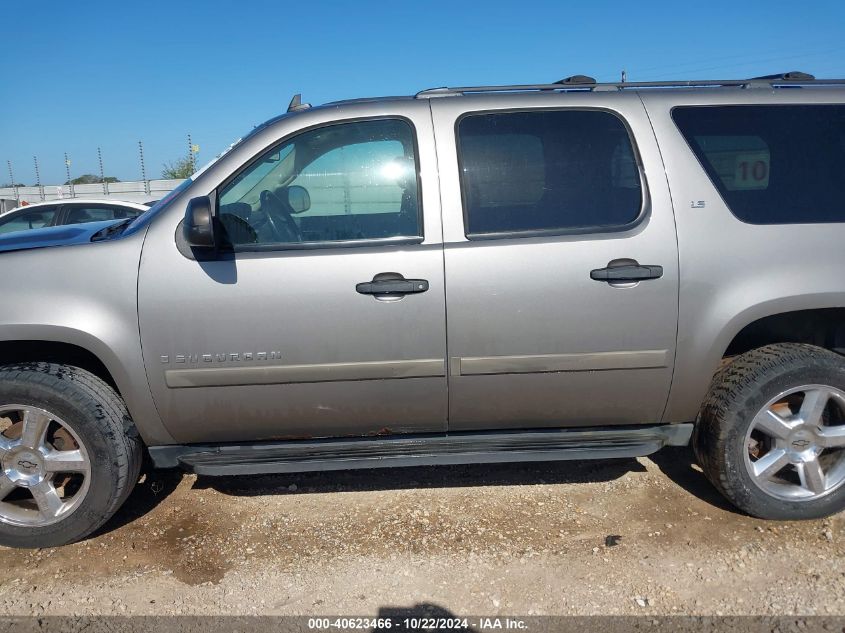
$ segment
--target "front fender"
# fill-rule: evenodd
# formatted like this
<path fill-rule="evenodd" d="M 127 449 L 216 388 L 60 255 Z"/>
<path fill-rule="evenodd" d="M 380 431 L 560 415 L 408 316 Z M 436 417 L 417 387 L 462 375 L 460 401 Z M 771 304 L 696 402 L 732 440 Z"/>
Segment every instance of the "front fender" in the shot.
<path fill-rule="evenodd" d="M 137 315 L 137 275 L 144 234 L 140 233 L 128 239 L 4 253 L 0 254 L 3 273 L 0 289 L 5 301 L 0 305 L 0 341 L 37 341 L 70 344 L 85 350 L 100 360 L 117 385 L 141 436 L 148 445 L 174 443 L 163 425 L 151 395 L 143 362 Z"/>
<path fill-rule="evenodd" d="M 161 422 L 151 397 L 145 374 L 127 366 L 121 359 L 120 354 L 101 339 L 87 332 L 75 328 L 53 325 L 7 324 L 0 326 L 0 343 L 24 341 L 49 345 L 51 343 L 74 346 L 96 357 L 106 369 L 117 387 L 142 438 L 147 445 L 167 444 L 175 442 Z"/>

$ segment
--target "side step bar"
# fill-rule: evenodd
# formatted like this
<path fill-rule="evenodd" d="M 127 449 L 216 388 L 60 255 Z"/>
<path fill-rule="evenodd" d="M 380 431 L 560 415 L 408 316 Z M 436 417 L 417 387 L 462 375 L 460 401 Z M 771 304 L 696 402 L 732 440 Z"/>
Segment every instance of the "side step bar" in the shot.
<path fill-rule="evenodd" d="M 692 424 L 568 429 L 504 432 L 471 432 L 378 437 L 260 442 L 251 444 L 177 445 L 150 447 L 149 451 L 155 466 L 159 468 L 183 467 L 200 475 L 217 476 L 439 465 L 636 457 L 650 454 L 665 446 L 683 446 L 688 444 L 693 428 Z"/>

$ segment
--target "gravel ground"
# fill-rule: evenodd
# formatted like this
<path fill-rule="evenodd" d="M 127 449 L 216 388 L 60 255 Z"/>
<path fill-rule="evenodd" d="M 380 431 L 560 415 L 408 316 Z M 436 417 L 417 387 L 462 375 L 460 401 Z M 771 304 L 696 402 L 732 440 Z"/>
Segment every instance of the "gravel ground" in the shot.
<path fill-rule="evenodd" d="M 94 538 L 68 547 L 29 551 L 0 548 L 0 615 L 256 614 L 352 614 L 373 616 L 428 605 L 453 614 L 558 614 L 845 615 L 845 514 L 821 521 L 785 523 L 756 520 L 734 512 L 707 483 L 687 449 L 666 449 L 648 459 L 400 469 L 232 478 L 207 478 L 173 472 L 148 473 L 118 515 Z"/>

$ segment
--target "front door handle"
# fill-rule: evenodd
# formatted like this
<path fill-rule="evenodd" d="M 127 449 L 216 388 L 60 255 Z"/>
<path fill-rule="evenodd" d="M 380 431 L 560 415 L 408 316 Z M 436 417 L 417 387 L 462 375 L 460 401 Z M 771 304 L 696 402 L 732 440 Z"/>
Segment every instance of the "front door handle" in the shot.
<path fill-rule="evenodd" d="M 429 281 L 422 279 L 405 279 L 404 277 L 379 279 L 377 274 L 373 281 L 358 283 L 356 286 L 356 291 L 361 294 L 365 294 L 379 296 L 397 296 L 414 293 L 421 293 L 429 290 Z"/>
<path fill-rule="evenodd" d="M 663 270 L 662 266 L 656 265 L 644 265 L 633 264 L 629 265 L 613 266 L 599 269 L 595 269 L 590 272 L 590 279 L 612 283 L 631 283 L 640 281 L 660 278 L 663 274 Z"/>

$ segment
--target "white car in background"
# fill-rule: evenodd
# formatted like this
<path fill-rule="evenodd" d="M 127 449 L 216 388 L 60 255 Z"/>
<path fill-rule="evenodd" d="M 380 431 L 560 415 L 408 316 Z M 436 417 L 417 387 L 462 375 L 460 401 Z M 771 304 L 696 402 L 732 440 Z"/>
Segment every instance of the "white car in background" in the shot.
<path fill-rule="evenodd" d="M 15 232 L 48 227 L 122 219 L 135 218 L 149 209 L 148 205 L 141 203 L 95 199 L 61 199 L 19 207 L 0 215 L 0 235 Z"/>

